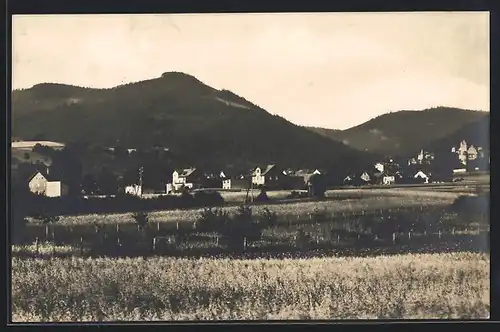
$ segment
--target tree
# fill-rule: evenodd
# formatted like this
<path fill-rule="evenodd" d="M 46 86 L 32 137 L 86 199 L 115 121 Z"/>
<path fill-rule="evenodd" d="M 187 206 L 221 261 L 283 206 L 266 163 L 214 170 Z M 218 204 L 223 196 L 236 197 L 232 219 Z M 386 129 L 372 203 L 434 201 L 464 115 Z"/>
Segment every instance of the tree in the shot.
<path fill-rule="evenodd" d="M 83 178 L 82 183 L 82 187 L 83 191 L 87 194 L 93 195 L 98 193 L 98 186 L 95 177 L 91 174 L 86 174 Z"/>
<path fill-rule="evenodd" d="M 315 174 L 311 176 L 310 180 L 309 193 L 310 197 L 323 198 L 327 189 L 326 180 L 324 176 L 320 174 Z"/>
<path fill-rule="evenodd" d="M 118 189 L 117 177 L 110 170 L 106 168 L 103 168 L 99 174 L 97 179 L 97 183 L 98 187 L 100 193 L 108 195 L 117 193 Z"/>

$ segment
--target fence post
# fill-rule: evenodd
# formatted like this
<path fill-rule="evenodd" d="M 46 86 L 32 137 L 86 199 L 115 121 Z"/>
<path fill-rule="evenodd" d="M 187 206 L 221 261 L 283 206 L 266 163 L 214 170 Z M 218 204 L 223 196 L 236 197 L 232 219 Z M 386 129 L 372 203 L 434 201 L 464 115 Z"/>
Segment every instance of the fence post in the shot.
<path fill-rule="evenodd" d="M 393 244 L 395 244 L 396 240 L 396 233 L 393 233 L 392 240 L 393 240 Z"/>
<path fill-rule="evenodd" d="M 52 227 L 52 240 L 54 243 L 55 245 L 55 229 L 56 228 Z"/>
<path fill-rule="evenodd" d="M 47 225 L 45 225 L 45 236 L 46 240 L 48 240 L 49 226 Z"/>
<path fill-rule="evenodd" d="M 243 239 L 243 245 L 245 251 L 247 247 L 247 239 L 245 236 Z"/>
<path fill-rule="evenodd" d="M 453 226 L 452 231 L 452 235 L 455 235 L 455 229 Z"/>
<path fill-rule="evenodd" d="M 153 254 L 156 250 L 156 237 L 154 237 L 153 240 Z"/>
<path fill-rule="evenodd" d="M 341 243 L 340 242 L 340 236 L 341 235 L 337 234 L 337 244 Z"/>
<path fill-rule="evenodd" d="M 83 255 L 83 237 L 81 237 L 80 240 L 80 255 Z"/>
<path fill-rule="evenodd" d="M 216 246 L 219 246 L 219 235 L 217 235 L 216 238 Z"/>
<path fill-rule="evenodd" d="M 116 227 L 116 232 L 119 233 L 119 225 L 117 222 Z"/>
<path fill-rule="evenodd" d="M 408 234 L 408 239 L 411 240 L 411 231 L 409 231 Z"/>
<path fill-rule="evenodd" d="M 194 221 L 193 224 L 193 229 L 197 230 L 196 229 L 196 221 Z"/>
<path fill-rule="evenodd" d="M 160 222 L 157 222 L 157 231 L 160 231 Z"/>
<path fill-rule="evenodd" d="M 439 230 L 438 233 L 438 238 L 441 239 L 441 230 Z"/>
<path fill-rule="evenodd" d="M 176 222 L 176 228 L 178 232 L 179 229 L 179 222 Z"/>

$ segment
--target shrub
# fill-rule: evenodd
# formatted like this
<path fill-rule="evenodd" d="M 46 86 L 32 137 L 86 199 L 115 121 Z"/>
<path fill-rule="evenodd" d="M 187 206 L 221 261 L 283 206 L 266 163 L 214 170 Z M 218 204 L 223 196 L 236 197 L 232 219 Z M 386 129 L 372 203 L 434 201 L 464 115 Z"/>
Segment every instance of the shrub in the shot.
<path fill-rule="evenodd" d="M 276 213 L 277 212 L 272 212 L 267 208 L 265 208 L 262 216 L 262 220 L 264 225 L 268 227 L 275 227 L 277 223 L 278 217 Z"/>
<path fill-rule="evenodd" d="M 303 229 L 299 229 L 297 232 L 296 237 L 295 235 L 296 246 L 300 248 L 306 248 L 310 242 L 310 237 Z"/>
<path fill-rule="evenodd" d="M 216 191 L 199 191 L 194 194 L 194 199 L 196 203 L 197 206 L 220 206 L 224 204 L 224 200 L 220 193 Z"/>
<path fill-rule="evenodd" d="M 270 200 L 270 198 L 268 197 L 266 192 L 264 188 L 262 188 L 260 193 L 259 194 L 255 199 L 255 202 L 265 202 Z"/>
<path fill-rule="evenodd" d="M 149 220 L 149 216 L 147 212 L 141 212 L 143 211 L 139 212 L 132 213 L 132 217 L 140 228 L 143 228 L 148 224 Z"/>
<path fill-rule="evenodd" d="M 227 212 L 220 209 L 216 209 L 206 208 L 201 212 L 197 223 L 199 226 L 201 231 L 219 231 L 223 229 L 227 224 L 230 218 Z"/>

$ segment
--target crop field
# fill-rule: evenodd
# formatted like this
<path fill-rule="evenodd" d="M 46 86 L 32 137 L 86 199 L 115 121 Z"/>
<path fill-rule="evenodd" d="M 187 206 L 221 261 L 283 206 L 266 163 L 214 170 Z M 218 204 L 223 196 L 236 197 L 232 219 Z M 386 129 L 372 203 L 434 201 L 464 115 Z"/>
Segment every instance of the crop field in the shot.
<path fill-rule="evenodd" d="M 455 193 L 415 190 L 396 189 L 389 189 L 385 190 L 342 190 L 329 192 L 327 196 L 335 199 L 320 201 L 313 201 L 272 204 L 260 204 L 254 206 L 254 214 L 260 214 L 267 208 L 282 216 L 306 216 L 311 213 L 321 210 L 330 213 L 337 213 L 359 211 L 370 211 L 381 209 L 422 206 L 431 206 L 449 204 L 458 197 L 460 193 Z M 58 223 L 62 225 L 72 225 L 100 223 L 101 224 L 134 223 L 130 213 L 124 214 L 92 214 L 76 216 L 61 216 Z M 185 210 L 154 211 L 150 213 L 150 221 L 154 223 L 159 222 L 185 222 L 192 223 L 196 221 L 203 209 L 191 209 Z M 233 215 L 237 210 L 238 206 L 229 206 L 222 209 Z"/>
<path fill-rule="evenodd" d="M 490 281 L 489 254 L 453 253 L 448 254 L 382 256 L 371 258 L 326 258 L 271 260 L 190 259 L 152 258 L 145 260 L 141 258 L 111 259 L 54 258 L 50 260 L 12 258 L 12 318 L 14 322 L 55 321 L 223 320 L 258 319 L 373 319 L 488 318 L 490 309 Z"/>

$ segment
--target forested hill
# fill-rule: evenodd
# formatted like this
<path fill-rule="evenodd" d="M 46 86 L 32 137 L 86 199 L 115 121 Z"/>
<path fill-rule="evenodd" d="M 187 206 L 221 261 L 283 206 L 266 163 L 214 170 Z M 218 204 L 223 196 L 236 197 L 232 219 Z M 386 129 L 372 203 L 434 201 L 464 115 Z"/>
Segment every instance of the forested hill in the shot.
<path fill-rule="evenodd" d="M 444 140 L 458 131 L 465 126 L 480 121 L 489 121 L 489 113 L 446 107 L 438 107 L 419 111 L 401 111 L 384 114 L 362 124 L 345 130 L 331 130 L 320 128 L 308 128 L 312 131 L 336 141 L 343 142 L 347 145 L 362 151 L 371 151 L 377 153 L 398 156 L 409 156 L 423 148 L 432 146 L 433 142 Z"/>
<path fill-rule="evenodd" d="M 248 164 L 279 163 L 289 167 L 328 167 L 332 165 L 362 164 L 370 162 L 376 157 L 357 150 L 287 121 L 270 113 L 228 90 L 217 90 L 184 73 L 168 72 L 157 78 L 106 89 L 93 89 L 60 84 L 38 84 L 29 89 L 14 91 L 12 101 L 12 135 L 27 140 L 48 140 L 64 142 L 83 142 L 99 146 L 122 146 L 128 148 L 147 148 L 153 146 L 166 147 L 192 164 Z"/>

